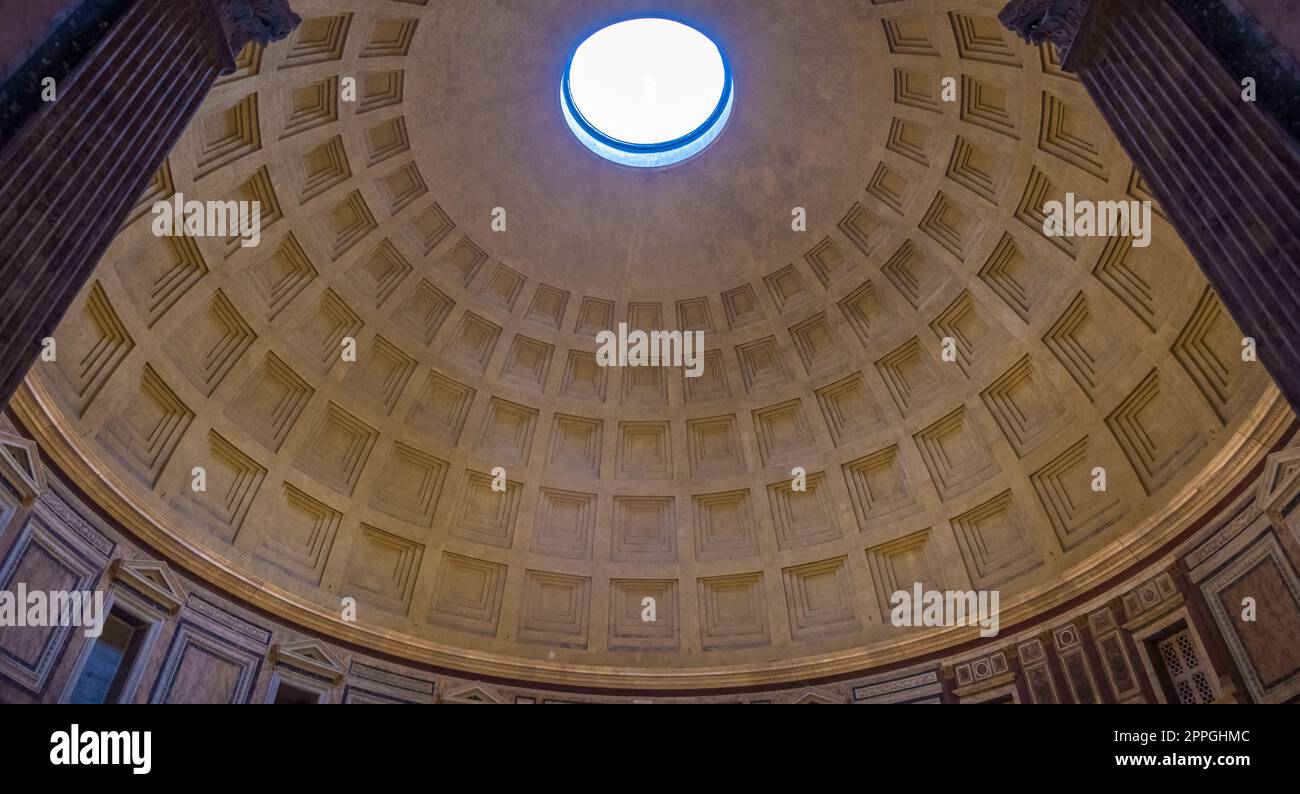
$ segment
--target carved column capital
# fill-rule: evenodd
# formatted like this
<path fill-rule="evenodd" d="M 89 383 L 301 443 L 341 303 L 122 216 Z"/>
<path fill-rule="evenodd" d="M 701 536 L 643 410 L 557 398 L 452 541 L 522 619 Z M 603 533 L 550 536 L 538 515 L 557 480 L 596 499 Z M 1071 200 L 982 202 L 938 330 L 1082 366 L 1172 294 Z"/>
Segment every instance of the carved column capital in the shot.
<path fill-rule="evenodd" d="M 225 31 L 232 53 L 237 54 L 248 42 L 253 41 L 263 45 L 286 38 L 303 20 L 289 7 L 288 0 L 213 0 L 217 15 Z"/>
<path fill-rule="evenodd" d="M 1011 0 L 999 14 L 998 19 L 1007 28 L 1018 34 L 1024 41 L 1037 46 L 1048 41 L 1055 45 L 1064 64 L 1070 49 L 1082 29 L 1087 12 L 1094 0 Z"/>

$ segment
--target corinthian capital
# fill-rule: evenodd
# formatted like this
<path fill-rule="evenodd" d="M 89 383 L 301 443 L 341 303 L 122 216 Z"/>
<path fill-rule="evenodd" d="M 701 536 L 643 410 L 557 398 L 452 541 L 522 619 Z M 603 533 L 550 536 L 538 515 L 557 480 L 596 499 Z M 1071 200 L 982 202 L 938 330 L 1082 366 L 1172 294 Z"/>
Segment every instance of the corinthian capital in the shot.
<path fill-rule="evenodd" d="M 1034 45 L 1050 42 L 1056 46 L 1063 61 L 1079 33 L 1092 0 L 1011 0 L 998 16 L 1000 22 L 1027 42 Z"/>
<path fill-rule="evenodd" d="M 301 18 L 289 7 L 288 0 L 215 0 L 216 11 L 227 36 L 233 53 L 237 53 L 251 40 L 263 45 L 286 38 L 301 22 Z"/>

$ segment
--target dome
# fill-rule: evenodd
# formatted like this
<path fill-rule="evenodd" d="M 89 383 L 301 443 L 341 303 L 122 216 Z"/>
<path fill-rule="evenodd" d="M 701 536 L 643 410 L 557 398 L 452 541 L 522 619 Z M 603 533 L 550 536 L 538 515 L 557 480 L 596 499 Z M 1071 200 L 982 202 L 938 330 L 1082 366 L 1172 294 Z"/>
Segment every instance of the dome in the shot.
<path fill-rule="evenodd" d="M 891 625 L 891 594 L 912 588 L 998 591 L 1004 630 L 1054 612 L 1147 559 L 1238 483 L 1277 438 L 1286 409 L 1265 371 L 1241 358 L 1242 334 L 1158 205 L 1149 238 L 1045 236 L 1046 205 L 1071 195 L 1116 203 L 1150 201 L 1150 188 L 1050 45 L 1025 46 L 997 22 L 1000 0 L 816 3 L 665 0 L 656 10 L 713 45 L 721 70 L 685 121 L 638 138 L 577 99 L 574 105 L 608 137 L 645 145 L 719 132 L 670 168 L 613 163 L 576 137 L 561 84 L 589 37 L 627 20 L 626 4 L 595 0 L 518 3 L 314 1 L 288 40 L 242 51 L 236 72 L 220 79 L 62 323 L 58 362 L 34 368 L 14 411 L 90 503 L 188 575 L 313 635 L 390 658 L 480 676 L 599 689 L 680 690 L 782 685 L 932 658 L 978 641 L 977 629 Z M 261 201 L 261 240 L 154 235 L 151 205 L 174 196 Z M 681 367 L 601 367 L 598 340 L 619 329 L 703 334 L 700 375 Z"/>

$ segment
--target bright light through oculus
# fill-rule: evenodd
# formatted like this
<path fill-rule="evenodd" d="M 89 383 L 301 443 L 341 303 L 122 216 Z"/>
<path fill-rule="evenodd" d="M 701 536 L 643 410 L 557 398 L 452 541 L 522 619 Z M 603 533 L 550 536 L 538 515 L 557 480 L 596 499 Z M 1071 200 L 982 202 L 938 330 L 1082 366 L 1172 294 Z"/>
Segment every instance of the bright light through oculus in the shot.
<path fill-rule="evenodd" d="M 734 98 L 731 72 L 720 47 L 699 31 L 679 22 L 658 18 L 643 18 L 618 23 L 597 31 L 577 47 L 564 74 L 561 96 L 565 118 L 581 141 L 603 157 L 627 165 L 650 167 L 669 165 L 698 153 L 716 138 L 728 120 Z"/>

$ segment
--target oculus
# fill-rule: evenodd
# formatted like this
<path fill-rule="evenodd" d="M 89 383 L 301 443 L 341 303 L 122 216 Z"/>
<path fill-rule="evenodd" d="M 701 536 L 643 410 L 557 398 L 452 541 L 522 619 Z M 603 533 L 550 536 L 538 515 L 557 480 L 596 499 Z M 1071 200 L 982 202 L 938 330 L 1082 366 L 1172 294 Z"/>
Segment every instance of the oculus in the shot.
<path fill-rule="evenodd" d="M 577 46 L 569 58 L 561 82 L 561 109 L 571 130 L 584 145 L 603 158 L 622 165 L 643 168 L 671 166 L 701 152 L 716 140 L 727 124 L 734 106 L 735 92 L 731 68 L 721 48 L 701 31 L 677 21 L 663 18 L 639 18 L 619 22 L 592 33 Z"/>

